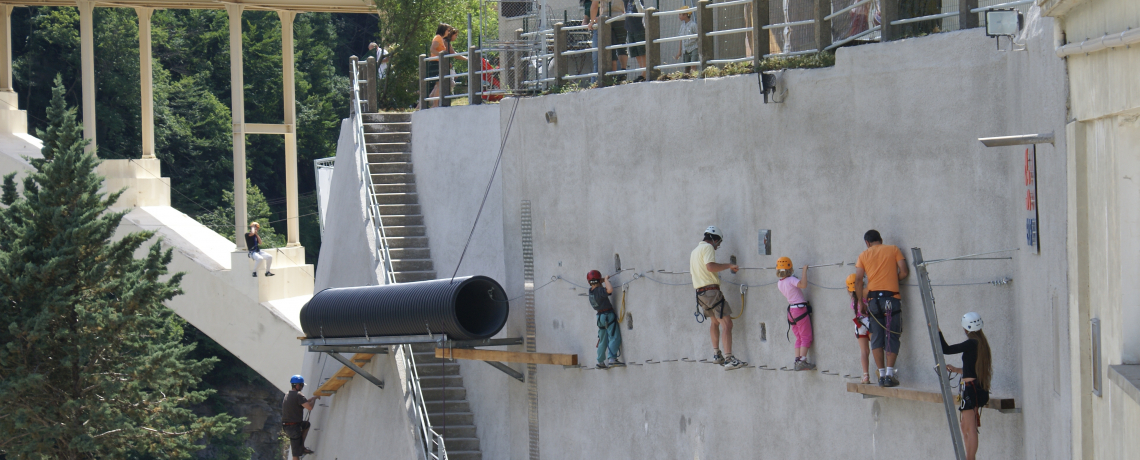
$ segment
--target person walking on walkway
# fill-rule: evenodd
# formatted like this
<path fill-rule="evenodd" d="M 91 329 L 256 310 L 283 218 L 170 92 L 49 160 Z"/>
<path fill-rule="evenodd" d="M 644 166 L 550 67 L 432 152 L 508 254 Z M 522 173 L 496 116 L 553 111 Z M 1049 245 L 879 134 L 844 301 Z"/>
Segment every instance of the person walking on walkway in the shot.
<path fill-rule="evenodd" d="M 295 375 L 290 379 L 291 389 L 284 397 L 282 409 L 282 422 L 283 430 L 290 441 L 292 460 L 299 460 L 301 456 L 315 452 L 304 447 L 305 440 L 311 424 L 304 418 L 304 410 L 312 411 L 315 403 L 320 397 L 306 398 L 300 393 L 304 386 L 304 378 L 300 375 Z"/>
<path fill-rule="evenodd" d="M 732 311 L 721 292 L 718 272 L 728 270 L 736 273 L 740 268 L 734 264 L 724 264 L 715 262 L 715 252 L 722 242 L 722 236 L 718 228 L 710 225 L 705 231 L 703 239 L 692 252 L 690 258 L 690 271 L 696 293 L 696 300 L 699 313 L 710 320 L 710 336 L 714 350 L 713 363 L 722 364 L 727 371 L 743 367 L 747 364 L 737 359 L 732 353 Z M 721 350 L 723 344 L 723 355 Z"/>
<path fill-rule="evenodd" d="M 961 404 L 960 409 L 960 425 L 963 437 L 967 460 L 974 460 L 976 456 L 980 423 L 980 410 L 989 401 L 989 392 L 992 370 L 991 351 L 986 337 L 982 330 L 983 326 L 982 318 L 975 311 L 964 314 L 961 324 L 967 337 L 966 341 L 953 345 L 948 345 L 940 329 L 939 333 L 943 354 L 962 354 L 962 368 L 957 368 L 947 363 L 947 371 L 959 373 L 962 377 L 960 387 Z"/>
<path fill-rule="evenodd" d="M 813 341 L 813 330 L 811 320 L 811 307 L 802 290 L 807 288 L 807 266 L 803 266 L 801 278 L 796 278 L 793 274 L 794 269 L 791 259 L 787 257 L 781 257 L 777 260 L 776 269 L 778 290 L 784 295 L 788 303 L 787 308 L 787 319 L 790 329 L 796 337 L 794 345 L 795 357 L 793 368 L 796 371 L 816 369 L 816 365 L 808 361 L 807 356 L 808 351 Z"/>
<path fill-rule="evenodd" d="M 614 367 L 625 367 L 624 363 L 617 359 L 620 355 L 621 337 L 616 315 L 609 297 L 614 292 L 608 276 L 603 277 L 598 270 L 591 270 L 587 275 L 587 280 L 590 286 L 589 293 L 590 304 L 596 313 L 596 322 L 598 329 L 597 356 L 597 368 L 602 369 Z M 606 357 L 607 349 L 609 354 L 608 361 Z"/>
<path fill-rule="evenodd" d="M 265 276 L 276 276 L 271 271 L 271 266 L 273 261 L 273 257 L 259 248 L 262 242 L 259 234 L 260 226 L 257 222 L 250 223 L 250 232 L 245 235 L 249 258 L 254 260 L 254 270 L 251 276 L 257 277 L 258 270 L 263 260 L 265 267 Z"/>
<path fill-rule="evenodd" d="M 899 289 L 899 281 L 909 275 L 906 261 L 900 250 L 895 245 L 883 245 L 880 233 L 876 230 L 868 230 L 863 237 L 867 248 L 858 257 L 856 265 L 856 280 L 855 292 L 863 292 L 862 280 L 865 275 L 868 281 L 865 301 L 871 317 L 871 341 L 872 353 L 879 371 L 879 386 L 892 387 L 899 385 L 894 366 L 900 346 L 900 339 L 902 331 L 901 300 Z"/>

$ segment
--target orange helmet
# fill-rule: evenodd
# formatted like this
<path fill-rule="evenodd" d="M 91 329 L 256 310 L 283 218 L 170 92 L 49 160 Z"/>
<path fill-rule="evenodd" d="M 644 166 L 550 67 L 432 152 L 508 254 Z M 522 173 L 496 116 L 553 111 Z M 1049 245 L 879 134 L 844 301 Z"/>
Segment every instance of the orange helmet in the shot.
<path fill-rule="evenodd" d="M 852 273 L 847 277 L 846 282 L 848 292 L 853 292 L 855 289 L 855 285 L 858 278 L 856 274 Z"/>
<path fill-rule="evenodd" d="M 791 259 L 787 257 L 780 257 L 777 261 L 776 265 L 776 269 L 781 270 L 792 269 L 793 265 Z"/>
<path fill-rule="evenodd" d="M 602 274 L 597 270 L 592 270 L 587 273 L 586 277 L 589 282 L 598 281 L 602 281 Z"/>

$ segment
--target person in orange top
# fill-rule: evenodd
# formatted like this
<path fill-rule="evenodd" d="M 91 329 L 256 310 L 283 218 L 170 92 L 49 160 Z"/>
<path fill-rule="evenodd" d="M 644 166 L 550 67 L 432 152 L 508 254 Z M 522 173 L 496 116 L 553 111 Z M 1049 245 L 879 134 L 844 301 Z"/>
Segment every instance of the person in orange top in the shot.
<path fill-rule="evenodd" d="M 445 23 L 440 23 L 437 29 L 437 33 L 433 39 L 430 48 L 430 57 L 436 57 L 441 55 L 454 54 L 455 52 L 452 47 L 451 43 L 457 36 L 458 30 L 451 26 Z M 429 82 L 430 97 L 439 97 L 439 87 L 438 83 L 450 82 L 446 79 L 446 75 L 443 76 L 439 75 L 440 65 L 439 61 L 427 61 L 428 78 L 440 76 L 441 80 Z M 439 99 L 431 102 L 431 107 L 438 107 L 440 103 Z M 467 61 L 467 57 L 459 56 L 456 58 Z"/>
<path fill-rule="evenodd" d="M 872 353 L 879 371 L 879 385 L 885 387 L 898 386 L 894 365 L 900 346 L 900 339 L 902 331 L 901 304 L 899 281 L 909 275 L 906 261 L 900 250 L 895 245 L 883 245 L 881 236 L 877 230 L 870 230 L 865 233 L 864 239 L 867 249 L 860 254 L 857 260 L 856 267 L 854 293 L 866 292 L 864 299 L 871 321 L 871 343 Z M 866 291 L 863 290 L 863 279 L 866 275 L 867 281 Z"/>

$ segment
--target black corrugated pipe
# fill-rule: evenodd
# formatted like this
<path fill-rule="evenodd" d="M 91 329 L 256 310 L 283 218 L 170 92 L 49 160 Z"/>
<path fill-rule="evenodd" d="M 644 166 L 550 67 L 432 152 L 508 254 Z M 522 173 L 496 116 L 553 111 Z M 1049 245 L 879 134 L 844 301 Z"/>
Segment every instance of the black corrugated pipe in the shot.
<path fill-rule="evenodd" d="M 436 334 L 445 333 L 450 339 L 467 340 L 490 338 L 501 330 L 508 318 L 508 302 L 504 289 L 494 280 L 483 275 L 457 278 L 393 284 L 389 285 L 326 289 L 319 292 L 302 308 L 300 315 L 301 327 L 308 338 L 366 337 Z"/>

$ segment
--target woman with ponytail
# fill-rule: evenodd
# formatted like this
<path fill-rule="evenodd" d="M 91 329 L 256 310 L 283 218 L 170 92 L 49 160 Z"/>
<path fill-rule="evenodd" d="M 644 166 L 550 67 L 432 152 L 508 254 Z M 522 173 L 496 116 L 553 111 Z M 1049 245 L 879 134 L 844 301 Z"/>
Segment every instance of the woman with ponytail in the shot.
<path fill-rule="evenodd" d="M 980 409 L 985 406 L 989 399 L 989 391 L 992 374 L 992 365 L 990 348 L 985 335 L 982 330 L 983 322 L 978 313 L 970 312 L 962 317 L 962 326 L 967 336 L 966 341 L 950 346 L 939 331 L 943 354 L 962 354 L 962 368 L 947 365 L 948 371 L 962 374 L 961 389 L 960 424 L 968 460 L 974 460 L 978 447 L 978 436 L 980 424 Z"/>

